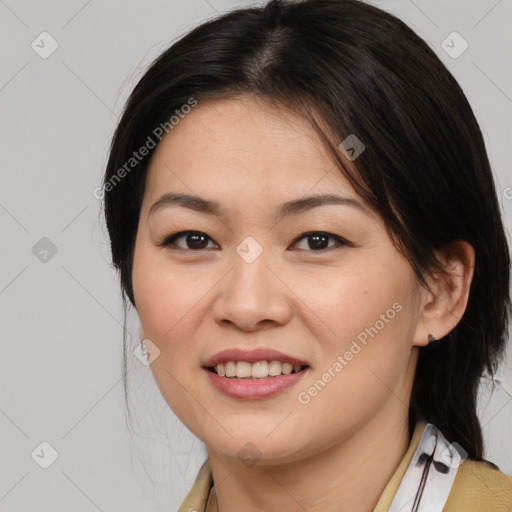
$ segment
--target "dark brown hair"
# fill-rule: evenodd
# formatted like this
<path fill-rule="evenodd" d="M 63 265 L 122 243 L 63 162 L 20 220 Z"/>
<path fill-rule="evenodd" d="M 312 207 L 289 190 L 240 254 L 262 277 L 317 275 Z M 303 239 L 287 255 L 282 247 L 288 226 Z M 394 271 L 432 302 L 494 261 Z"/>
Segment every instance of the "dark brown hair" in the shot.
<path fill-rule="evenodd" d="M 321 0 L 287 1 L 272 0 L 264 6 L 238 9 L 201 24 L 176 42 L 153 62 L 130 95 L 112 142 L 104 180 L 104 206 L 114 265 L 120 272 L 123 295 L 135 306 L 131 280 L 134 246 L 147 169 L 152 152 L 113 186 L 106 186 L 139 148 L 143 146 L 156 129 L 193 97 L 198 101 L 248 94 L 297 111 L 311 122 L 357 192 L 382 218 L 398 250 L 407 257 L 422 285 L 428 272 L 442 271 L 433 251 L 456 239 L 466 240 L 475 248 L 476 264 L 466 312 L 458 324 L 445 338 L 420 351 L 412 392 L 409 414 L 410 433 L 417 419 L 423 418 L 439 427 L 449 441 L 457 441 L 474 460 L 483 459 L 482 429 L 475 410 L 478 385 L 483 372 L 493 375 L 505 349 L 510 311 L 509 280 L 510 259 L 493 178 L 480 128 L 460 86 L 429 46 L 400 20 L 381 10 L 357 0 Z M 348 169 L 337 147 L 349 134 L 355 134 L 367 148 L 354 162 L 356 171 Z"/>

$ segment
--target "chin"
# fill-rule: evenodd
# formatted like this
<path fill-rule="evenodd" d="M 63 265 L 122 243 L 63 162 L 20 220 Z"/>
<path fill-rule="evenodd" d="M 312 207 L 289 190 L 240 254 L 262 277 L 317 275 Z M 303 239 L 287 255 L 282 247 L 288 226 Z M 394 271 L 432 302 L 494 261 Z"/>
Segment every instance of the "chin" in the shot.
<path fill-rule="evenodd" d="M 214 440 L 203 432 L 198 435 L 205 443 L 207 448 L 225 457 L 240 461 L 249 467 L 256 465 L 273 465 L 290 463 L 310 455 L 311 445 L 307 439 L 303 439 L 289 429 L 283 428 L 281 432 L 276 431 L 272 432 L 265 423 L 264 427 L 256 423 L 250 427 L 244 428 L 230 424 L 233 437 L 224 436 L 220 439 L 217 434 Z M 282 418 L 274 424 L 278 425 Z"/>

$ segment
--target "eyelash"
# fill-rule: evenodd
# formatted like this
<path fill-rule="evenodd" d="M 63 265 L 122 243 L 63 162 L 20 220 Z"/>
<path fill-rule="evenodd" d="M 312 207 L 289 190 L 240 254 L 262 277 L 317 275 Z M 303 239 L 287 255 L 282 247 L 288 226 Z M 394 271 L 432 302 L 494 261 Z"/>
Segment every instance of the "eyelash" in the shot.
<path fill-rule="evenodd" d="M 166 237 L 162 242 L 157 245 L 160 247 L 167 247 L 173 250 L 178 250 L 190 252 L 199 252 L 209 248 L 199 249 L 191 249 L 179 247 L 171 247 L 177 239 L 181 238 L 189 234 L 203 235 L 210 240 L 213 241 L 210 237 L 203 232 L 191 230 L 183 231 L 177 232 Z M 330 238 L 336 241 L 338 245 L 337 249 L 346 246 L 354 247 L 352 243 L 336 235 L 330 233 L 319 231 L 310 231 L 302 234 L 293 241 L 292 245 L 303 239 L 306 239 L 315 235 L 319 235 L 325 237 Z M 334 245 L 326 248 L 317 250 L 311 249 L 299 249 L 307 252 L 322 253 L 333 249 Z"/>

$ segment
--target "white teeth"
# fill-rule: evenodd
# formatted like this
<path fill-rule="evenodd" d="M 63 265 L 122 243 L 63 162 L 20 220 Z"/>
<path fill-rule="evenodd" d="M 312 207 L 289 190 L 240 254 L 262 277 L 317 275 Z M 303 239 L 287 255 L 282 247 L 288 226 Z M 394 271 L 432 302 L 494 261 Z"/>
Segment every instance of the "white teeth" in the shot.
<path fill-rule="evenodd" d="M 225 363 L 225 376 L 228 377 L 235 377 L 236 373 L 236 364 L 232 361 Z M 217 366 L 216 369 L 217 371 Z"/>
<path fill-rule="evenodd" d="M 281 374 L 281 362 L 279 361 L 274 360 L 270 362 L 269 367 L 269 375 L 273 376 L 277 376 Z"/>
<path fill-rule="evenodd" d="M 236 363 L 236 376 L 239 378 L 246 378 L 251 377 L 252 366 L 251 363 L 239 361 L 237 362 Z"/>
<path fill-rule="evenodd" d="M 284 363 L 283 365 L 282 363 L 282 373 L 284 373 L 286 375 L 291 373 L 293 369 L 293 367 L 292 365 L 288 363 Z"/>
<path fill-rule="evenodd" d="M 262 362 L 257 362 L 252 364 L 251 373 L 252 377 L 255 378 L 264 378 L 268 377 L 269 371 L 269 366 L 267 361 L 260 361 Z"/>
<path fill-rule="evenodd" d="M 293 372 L 299 372 L 303 367 L 299 365 L 294 366 L 289 363 L 283 363 L 276 360 L 269 361 L 261 361 L 253 363 L 242 361 L 232 361 L 217 364 L 214 368 L 215 372 L 220 376 L 231 378 L 247 379 L 251 378 L 258 379 L 282 375 L 287 375 Z"/>

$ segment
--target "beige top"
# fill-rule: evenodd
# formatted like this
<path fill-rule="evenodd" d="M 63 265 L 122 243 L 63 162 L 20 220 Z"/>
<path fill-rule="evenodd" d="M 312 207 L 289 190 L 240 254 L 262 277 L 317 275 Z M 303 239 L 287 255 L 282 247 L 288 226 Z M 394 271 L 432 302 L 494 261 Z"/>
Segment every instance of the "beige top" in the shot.
<path fill-rule="evenodd" d="M 459 467 L 457 474 L 443 512 L 512 512 L 512 478 L 482 462 L 466 460 Z M 426 424 L 420 421 L 416 425 L 408 448 L 402 460 L 384 489 L 373 512 L 387 512 L 420 439 Z M 201 467 L 192 488 L 179 508 L 177 512 L 205 512 L 206 505 L 213 482 L 212 474 L 208 458 Z"/>

